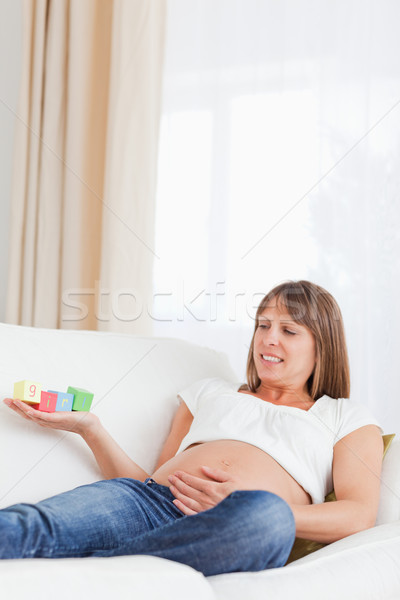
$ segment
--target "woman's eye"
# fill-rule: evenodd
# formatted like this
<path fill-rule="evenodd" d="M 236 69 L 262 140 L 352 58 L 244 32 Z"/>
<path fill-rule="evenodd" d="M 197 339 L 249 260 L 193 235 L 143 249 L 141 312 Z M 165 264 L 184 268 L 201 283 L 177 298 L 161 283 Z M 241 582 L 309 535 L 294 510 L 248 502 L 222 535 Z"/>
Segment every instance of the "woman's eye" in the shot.
<path fill-rule="evenodd" d="M 269 327 L 268 325 L 259 323 L 258 328 L 264 329 L 268 329 Z M 296 335 L 296 333 L 287 329 L 284 329 L 284 332 L 290 335 Z"/>

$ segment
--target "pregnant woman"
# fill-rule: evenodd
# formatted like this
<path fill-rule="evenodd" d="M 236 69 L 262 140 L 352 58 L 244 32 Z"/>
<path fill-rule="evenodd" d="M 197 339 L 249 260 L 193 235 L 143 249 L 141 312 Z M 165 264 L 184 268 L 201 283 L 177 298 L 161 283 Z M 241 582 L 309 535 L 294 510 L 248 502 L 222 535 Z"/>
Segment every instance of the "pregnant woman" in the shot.
<path fill-rule="evenodd" d="M 258 307 L 247 363 L 247 384 L 241 385 L 215 378 L 200 380 L 178 394 L 180 402 L 154 472 L 147 473 L 131 460 L 111 437 L 94 413 L 42 413 L 17 400 L 5 399 L 5 403 L 23 417 L 43 426 L 79 433 L 92 450 L 105 479 L 33 504 L 17 504 L 0 511 L 0 558 L 50 558 L 144 554 L 158 556 L 187 564 L 207 575 L 237 571 L 254 571 L 284 566 L 296 537 L 328 543 L 373 526 L 378 510 L 383 445 L 380 425 L 366 408 L 348 398 L 350 390 L 348 360 L 342 317 L 336 301 L 326 290 L 308 281 L 285 282 L 269 292 Z M 324 503 L 324 497 L 334 486 L 337 502 Z"/>

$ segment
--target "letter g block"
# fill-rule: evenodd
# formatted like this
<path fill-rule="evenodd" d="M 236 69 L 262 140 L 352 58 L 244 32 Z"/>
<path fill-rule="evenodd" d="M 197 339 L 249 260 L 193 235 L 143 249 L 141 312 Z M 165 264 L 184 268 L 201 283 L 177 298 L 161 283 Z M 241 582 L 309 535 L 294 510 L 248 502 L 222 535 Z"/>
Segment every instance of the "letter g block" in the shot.
<path fill-rule="evenodd" d="M 41 390 L 42 388 L 40 383 L 35 382 L 27 380 L 23 380 L 14 384 L 14 393 L 13 398 L 18 399 L 31 404 L 39 404 L 41 399 Z"/>

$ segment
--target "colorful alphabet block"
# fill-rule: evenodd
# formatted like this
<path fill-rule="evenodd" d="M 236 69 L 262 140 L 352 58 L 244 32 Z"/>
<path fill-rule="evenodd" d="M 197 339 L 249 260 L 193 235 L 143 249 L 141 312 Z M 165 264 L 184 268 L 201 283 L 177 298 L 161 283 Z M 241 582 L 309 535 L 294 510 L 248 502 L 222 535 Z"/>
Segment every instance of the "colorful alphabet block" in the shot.
<path fill-rule="evenodd" d="M 74 395 L 74 399 L 72 409 L 74 411 L 90 411 L 90 409 L 94 394 L 84 389 L 75 387 L 69 386 L 67 392 Z"/>
<path fill-rule="evenodd" d="M 32 381 L 26 380 L 14 383 L 14 399 L 19 399 L 31 404 L 39 404 L 41 400 L 41 384 Z"/>
<path fill-rule="evenodd" d="M 74 395 L 69 393 L 64 392 L 60 392 L 49 390 L 50 393 L 57 394 L 57 401 L 55 410 L 56 412 L 63 411 L 63 412 L 67 411 L 71 411 L 74 399 Z"/>
<path fill-rule="evenodd" d="M 18 399 L 28 403 L 38 410 L 46 412 L 71 411 L 72 410 L 89 412 L 93 401 L 94 394 L 85 389 L 69 386 L 67 392 L 49 391 L 42 391 L 41 384 L 27 380 L 14 383 L 14 399 Z"/>
<path fill-rule="evenodd" d="M 50 412 L 55 412 L 56 408 L 57 400 L 57 395 L 58 394 L 49 392 L 43 391 L 41 393 L 41 399 L 38 407 L 40 411 L 47 412 L 52 413 Z"/>

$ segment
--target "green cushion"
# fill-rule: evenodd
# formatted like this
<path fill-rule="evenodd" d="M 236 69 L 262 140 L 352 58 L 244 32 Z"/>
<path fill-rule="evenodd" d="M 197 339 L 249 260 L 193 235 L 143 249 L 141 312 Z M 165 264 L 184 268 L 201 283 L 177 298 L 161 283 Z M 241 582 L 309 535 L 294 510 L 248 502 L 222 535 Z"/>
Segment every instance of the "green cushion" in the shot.
<path fill-rule="evenodd" d="M 318 542 L 301 538 L 296 538 L 290 554 L 288 559 L 286 565 L 313 552 L 322 548 L 327 545 L 326 543 Z M 389 447 L 391 443 L 395 436 L 395 434 L 386 434 L 382 436 L 384 444 L 384 448 L 383 457 L 384 458 Z M 325 498 L 325 502 L 336 501 L 336 496 L 333 489 Z"/>

